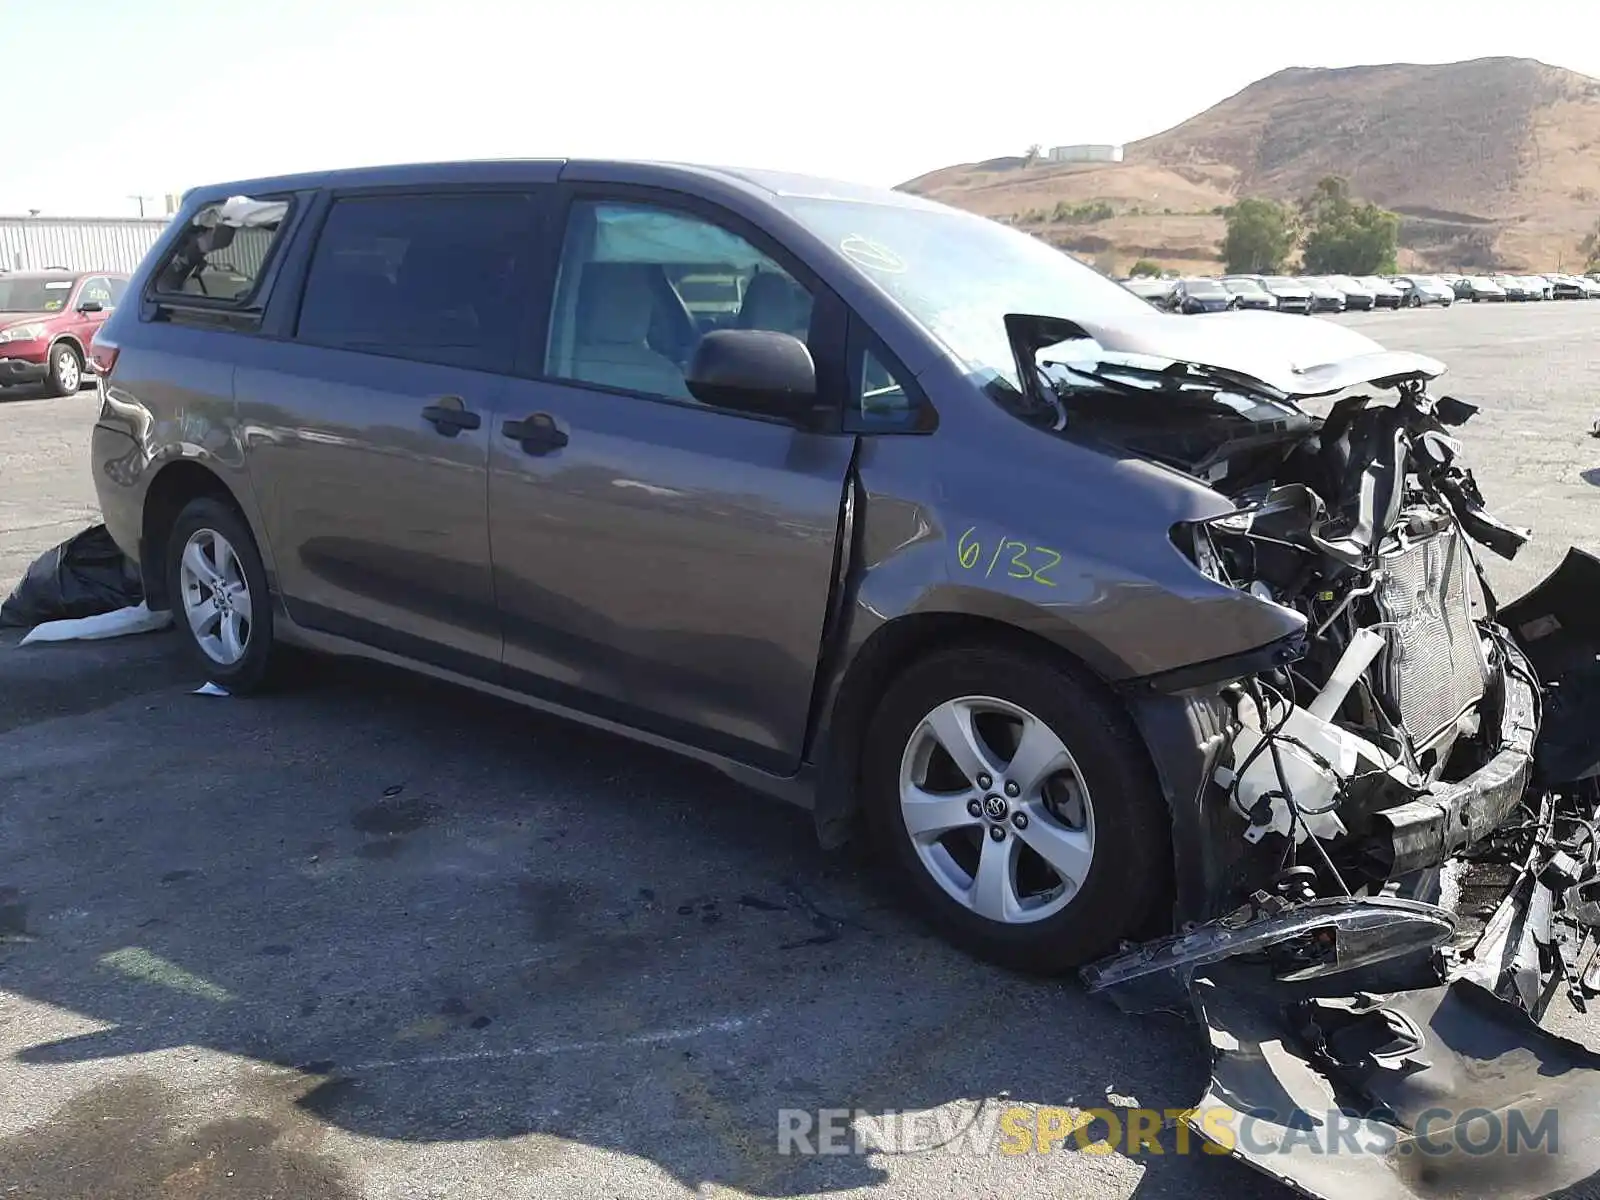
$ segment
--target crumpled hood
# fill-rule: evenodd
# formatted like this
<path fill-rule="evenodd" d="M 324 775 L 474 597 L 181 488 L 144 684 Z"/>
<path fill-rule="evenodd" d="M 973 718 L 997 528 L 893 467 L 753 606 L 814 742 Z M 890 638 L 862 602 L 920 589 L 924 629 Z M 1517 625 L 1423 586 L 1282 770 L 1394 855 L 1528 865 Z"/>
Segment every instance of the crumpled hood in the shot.
<path fill-rule="evenodd" d="M 1431 379 L 1443 374 L 1446 366 L 1435 359 L 1408 352 L 1388 351 L 1377 342 L 1345 326 L 1328 321 L 1276 313 L 1239 311 L 1183 317 L 1156 312 L 1105 319 L 1081 318 L 1074 320 L 1105 352 L 1100 358 L 1122 355 L 1190 363 L 1245 375 L 1291 396 L 1306 397 L 1329 394 L 1360 384 L 1408 378 Z M 1082 354 L 1074 349 L 1064 357 L 1077 361 Z"/>

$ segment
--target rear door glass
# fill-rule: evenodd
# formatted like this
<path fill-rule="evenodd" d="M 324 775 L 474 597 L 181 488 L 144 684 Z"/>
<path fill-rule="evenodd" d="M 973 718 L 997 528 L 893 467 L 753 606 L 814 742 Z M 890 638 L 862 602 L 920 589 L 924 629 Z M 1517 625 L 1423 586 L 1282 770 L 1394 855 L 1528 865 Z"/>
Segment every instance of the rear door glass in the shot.
<path fill-rule="evenodd" d="M 522 304 L 513 287 L 520 260 L 526 255 L 534 218 L 534 200 L 524 193 L 441 194 L 349 197 L 333 203 L 312 257 L 296 333 L 297 340 L 327 347 L 500 372 L 508 371 Z"/>

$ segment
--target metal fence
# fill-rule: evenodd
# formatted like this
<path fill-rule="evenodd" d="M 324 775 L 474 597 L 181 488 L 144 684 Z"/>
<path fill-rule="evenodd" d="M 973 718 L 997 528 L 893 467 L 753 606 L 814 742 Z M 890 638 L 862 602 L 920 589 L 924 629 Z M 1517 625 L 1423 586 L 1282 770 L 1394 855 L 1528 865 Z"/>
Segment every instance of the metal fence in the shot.
<path fill-rule="evenodd" d="M 170 218 L 65 218 L 0 216 L 0 270 L 33 270 L 53 268 L 131 272 L 160 237 Z"/>

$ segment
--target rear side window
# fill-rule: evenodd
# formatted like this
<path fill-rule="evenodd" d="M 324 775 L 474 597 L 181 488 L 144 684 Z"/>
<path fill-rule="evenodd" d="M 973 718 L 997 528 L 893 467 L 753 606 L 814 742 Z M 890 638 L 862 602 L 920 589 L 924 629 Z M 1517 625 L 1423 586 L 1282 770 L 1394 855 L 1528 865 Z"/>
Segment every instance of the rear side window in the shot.
<path fill-rule="evenodd" d="M 350 197 L 334 202 L 314 250 L 298 322 L 297 339 L 321 346 L 493 371 L 509 370 L 520 312 L 513 284 L 521 256 L 525 255 L 534 215 L 532 198 L 519 193 Z"/>
<path fill-rule="evenodd" d="M 253 297 L 287 219 L 289 204 L 284 201 L 263 201 L 240 196 L 203 208 L 193 217 L 175 249 L 156 276 L 153 291 L 158 298 L 182 298 L 231 304 L 247 304 Z"/>

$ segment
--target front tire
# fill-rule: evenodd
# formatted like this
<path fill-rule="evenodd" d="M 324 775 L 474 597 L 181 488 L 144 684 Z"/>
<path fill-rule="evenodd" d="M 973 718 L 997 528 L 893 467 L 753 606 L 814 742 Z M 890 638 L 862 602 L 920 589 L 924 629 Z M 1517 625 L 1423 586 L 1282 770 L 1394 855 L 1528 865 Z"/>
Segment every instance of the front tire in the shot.
<path fill-rule="evenodd" d="M 908 899 L 936 931 L 971 954 L 1016 970 L 1056 974 L 1113 951 L 1123 939 L 1144 935 L 1171 899 L 1171 818 L 1143 745 L 1114 704 L 1076 674 L 1007 648 L 972 644 L 938 652 L 907 669 L 887 690 L 870 726 L 863 763 L 863 804 L 873 841 Z"/>
<path fill-rule="evenodd" d="M 46 394 L 53 398 L 75 395 L 81 386 L 83 377 L 83 362 L 76 349 L 70 343 L 61 343 L 51 348 L 48 371 L 45 383 Z"/>
<path fill-rule="evenodd" d="M 275 650 L 271 603 L 263 564 L 248 525 L 232 507 L 210 496 L 193 499 L 179 514 L 168 541 L 167 590 L 174 617 L 189 656 L 207 679 L 238 695 L 261 690 L 269 683 L 281 653 Z"/>

